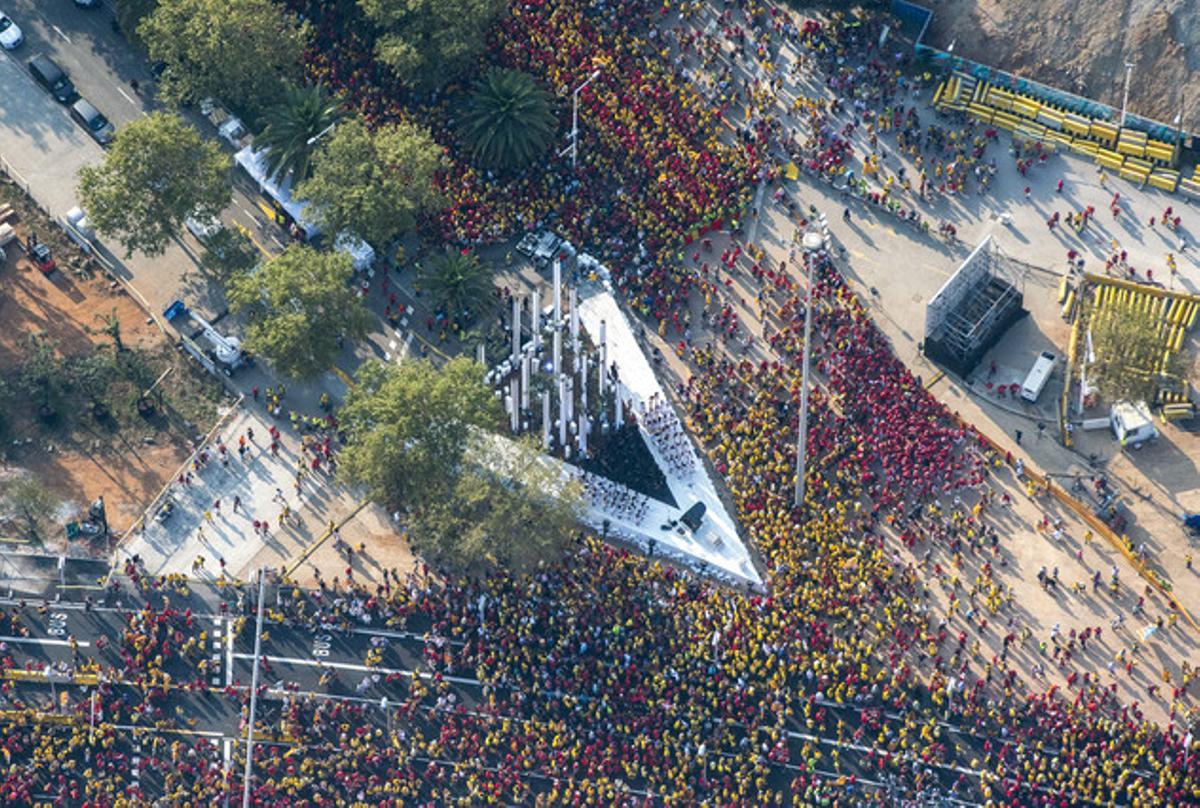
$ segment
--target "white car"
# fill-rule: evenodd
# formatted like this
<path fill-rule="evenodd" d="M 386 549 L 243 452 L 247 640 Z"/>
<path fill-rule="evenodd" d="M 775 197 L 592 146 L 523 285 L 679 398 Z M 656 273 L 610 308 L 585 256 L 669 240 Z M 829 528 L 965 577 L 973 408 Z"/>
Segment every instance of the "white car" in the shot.
<path fill-rule="evenodd" d="M 221 221 L 215 217 L 204 220 L 190 216 L 185 219 L 185 226 L 190 233 L 199 241 L 204 245 L 224 228 Z"/>
<path fill-rule="evenodd" d="M 19 27 L 6 15 L 0 11 L 0 46 L 7 50 L 12 50 L 17 48 L 23 43 L 24 39 L 23 35 Z"/>

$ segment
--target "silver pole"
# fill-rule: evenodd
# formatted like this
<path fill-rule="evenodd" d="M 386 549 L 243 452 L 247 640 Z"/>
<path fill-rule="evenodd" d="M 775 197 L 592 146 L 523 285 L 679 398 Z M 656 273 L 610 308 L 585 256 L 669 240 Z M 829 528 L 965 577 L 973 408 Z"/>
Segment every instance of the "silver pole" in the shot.
<path fill-rule="evenodd" d="M 543 445 L 544 449 L 549 450 L 551 443 L 551 408 L 550 393 L 547 389 L 542 392 L 542 429 Z"/>
<path fill-rule="evenodd" d="M 89 744 L 94 743 L 95 715 L 96 710 L 95 703 L 96 693 L 93 689 L 90 702 L 90 717 Z"/>
<path fill-rule="evenodd" d="M 265 569 L 259 568 L 259 588 L 251 688 L 251 695 L 246 744 L 246 758 L 244 770 L 243 801 L 243 808 L 250 808 L 250 794 L 254 724 L 255 726 L 257 687 L 259 678 L 263 614 L 265 597 Z"/>
<path fill-rule="evenodd" d="M 1135 66 L 1131 63 L 1125 63 L 1126 71 L 1121 116 L 1121 126 L 1124 127 L 1126 123 L 1128 96 L 1129 94 L 1129 87 L 1132 69 Z"/>
<path fill-rule="evenodd" d="M 814 312 L 812 266 L 816 259 L 814 255 L 808 253 L 806 270 L 807 298 L 805 317 L 804 341 L 802 365 L 802 384 L 797 443 L 795 500 L 794 505 L 798 508 L 802 506 L 805 492 L 804 483 L 806 464 L 807 425 L 811 344 L 811 331 Z"/>
<path fill-rule="evenodd" d="M 572 129 L 571 134 L 571 149 L 572 169 L 575 170 L 577 165 L 578 107 L 578 97 L 581 88 L 576 88 L 573 93 Z"/>
<path fill-rule="evenodd" d="M 514 293 L 512 297 L 512 362 L 515 366 L 519 359 L 521 344 L 521 300 L 519 295 Z"/>
<path fill-rule="evenodd" d="M 580 92 L 588 86 L 593 80 L 599 76 L 601 70 L 597 69 L 592 73 L 590 77 L 577 87 L 573 92 L 573 104 L 571 138 L 571 147 L 572 169 L 576 169 L 577 163 L 578 121 L 578 99 Z"/>

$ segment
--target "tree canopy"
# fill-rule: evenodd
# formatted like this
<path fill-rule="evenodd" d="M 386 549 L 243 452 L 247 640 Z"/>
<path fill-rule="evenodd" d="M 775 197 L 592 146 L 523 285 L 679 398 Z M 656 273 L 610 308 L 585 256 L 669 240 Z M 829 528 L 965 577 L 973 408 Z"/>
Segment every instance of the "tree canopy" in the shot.
<path fill-rule="evenodd" d="M 138 24 L 137 31 L 147 47 L 151 59 L 166 64 L 159 83 L 159 94 L 170 103 L 194 102 L 209 97 L 221 99 L 241 111 L 252 114 L 259 112 L 278 97 L 282 80 L 298 76 L 300 59 L 308 36 L 308 27 L 272 0 L 159 0 L 157 7 Z"/>
<path fill-rule="evenodd" d="M 368 362 L 358 370 L 356 385 L 350 389 L 340 415 L 349 440 L 342 453 L 340 469 L 349 481 L 366 486 L 371 498 L 392 509 L 407 509 L 447 496 L 454 486 L 473 428 L 493 429 L 500 421 L 499 406 L 484 379 L 485 368 L 464 357 L 454 358 L 439 369 L 426 360 L 410 359 L 399 365 Z"/>
<path fill-rule="evenodd" d="M 477 81 L 459 125 L 459 131 L 475 159 L 485 167 L 498 170 L 509 170 L 527 167 L 544 154 L 553 143 L 557 128 L 552 95 L 537 84 L 530 74 L 514 69 L 493 69 Z"/>
<path fill-rule="evenodd" d="M 290 174 L 295 182 L 302 181 L 311 174 L 311 158 L 319 145 L 318 138 L 337 122 L 340 113 L 338 101 L 331 97 L 321 85 L 301 86 L 288 83 L 281 100 L 267 108 L 264 114 L 265 128 L 255 139 L 255 147 L 267 149 L 266 160 L 267 174 L 281 181 Z"/>
<path fill-rule="evenodd" d="M 1126 309 L 1122 310 L 1106 310 L 1094 313 L 1089 322 L 1096 360 L 1087 367 L 1087 379 L 1100 393 L 1105 400 L 1111 403 L 1127 400 L 1153 402 L 1163 377 L 1182 379 L 1187 361 L 1181 352 L 1173 352 L 1163 374 L 1159 373 L 1165 349 L 1161 333 L 1161 322 L 1157 316 Z"/>
<path fill-rule="evenodd" d="M 364 486 L 373 500 L 409 515 L 406 522 L 414 548 L 433 563 L 464 569 L 488 565 L 527 567 L 540 560 L 554 561 L 570 538 L 583 504 L 580 486 L 564 478 L 555 463 L 540 457 L 536 445 L 499 437 L 492 432 L 500 420 L 500 408 L 484 377 L 484 367 L 459 356 L 438 369 L 426 360 L 409 360 L 399 365 L 374 362 L 363 365 L 340 413 L 348 442 L 341 455 L 340 473 L 350 482 Z"/>
<path fill-rule="evenodd" d="M 314 157 L 312 176 L 297 187 L 295 197 L 312 203 L 313 217 L 328 234 L 348 233 L 383 251 L 395 237 L 413 229 L 418 214 L 437 208 L 441 197 L 435 183 L 435 173 L 445 165 L 443 150 L 432 139 L 428 131 L 406 122 L 386 125 L 371 132 L 360 118 L 352 118 L 342 123 L 321 141 L 321 147 Z"/>
<path fill-rule="evenodd" d="M 516 441 L 477 433 L 450 496 L 425 503 L 409 522 L 409 533 L 415 548 L 436 563 L 464 570 L 489 565 L 525 570 L 541 562 L 552 563 L 560 557 L 577 528 L 583 506 L 582 489 L 578 482 L 565 478 L 559 465 L 541 455 L 536 443 L 525 440 Z"/>
<path fill-rule="evenodd" d="M 377 57 L 402 79 L 418 89 L 429 90 L 437 88 L 463 75 L 475 62 L 484 49 L 488 29 L 505 4 L 503 0 L 359 0 L 359 5 L 368 19 L 381 31 L 376 44 Z"/>
<path fill-rule="evenodd" d="M 79 173 L 79 196 L 92 224 L 99 233 L 116 239 L 129 255 L 136 250 L 151 255 L 161 254 L 171 239 L 179 232 L 188 216 L 204 219 L 217 216 L 231 200 L 230 160 L 215 142 L 202 137 L 199 132 L 173 113 L 155 112 L 131 122 L 119 130 L 101 165 L 83 167 Z"/>
<path fill-rule="evenodd" d="M 481 262 L 474 252 L 461 250 L 447 246 L 443 252 L 434 255 L 420 270 L 419 277 L 422 288 L 430 294 L 436 306 L 454 321 L 462 322 L 468 312 L 477 312 L 490 305 L 493 299 L 492 292 L 494 288 L 491 268 Z"/>
<path fill-rule="evenodd" d="M 39 543 L 47 538 L 46 534 L 53 525 L 55 511 L 58 505 L 56 498 L 37 478 L 27 474 L 21 474 L 5 479 L 0 490 L 0 508 L 8 518 L 12 519 L 22 526 L 30 538 Z"/>
<path fill-rule="evenodd" d="M 312 377 L 329 369 L 339 349 L 339 339 L 359 340 L 369 328 L 370 316 L 350 284 L 354 273 L 350 257 L 341 251 L 319 252 L 305 245 L 293 244 L 253 272 L 236 276 L 229 287 L 229 299 L 235 310 L 247 313 L 246 348 L 266 358 L 278 371 L 294 378 Z"/>

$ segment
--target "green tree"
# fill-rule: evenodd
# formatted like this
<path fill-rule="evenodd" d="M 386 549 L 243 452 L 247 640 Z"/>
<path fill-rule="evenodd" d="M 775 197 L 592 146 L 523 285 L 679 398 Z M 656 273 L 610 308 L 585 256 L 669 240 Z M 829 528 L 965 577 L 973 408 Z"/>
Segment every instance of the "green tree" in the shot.
<path fill-rule="evenodd" d="M 485 47 L 488 28 L 505 5 L 504 0 L 358 0 L 365 14 L 381 31 L 376 46 L 377 57 L 403 80 L 423 90 L 435 89 L 460 76 L 473 66 Z"/>
<path fill-rule="evenodd" d="M 247 272 L 254 268 L 259 259 L 259 255 L 252 245 L 248 237 L 241 231 L 233 228 L 223 227 L 203 242 L 204 254 L 201 260 L 201 266 L 222 282 L 226 282 L 239 273 Z"/>
<path fill-rule="evenodd" d="M 41 334 L 31 334 L 26 337 L 25 345 L 27 352 L 20 366 L 19 377 L 19 389 L 28 397 L 37 400 L 43 416 L 47 417 L 56 413 L 58 404 L 68 380 L 57 352 L 58 342 L 51 337 Z"/>
<path fill-rule="evenodd" d="M 58 504 L 57 500 L 41 482 L 31 475 L 25 474 L 8 478 L 0 486 L 0 502 L 6 515 L 16 520 L 23 525 L 30 538 L 37 542 L 41 542 L 45 534 L 54 523 L 54 514 Z"/>
<path fill-rule="evenodd" d="M 440 195 L 435 184 L 435 174 L 445 163 L 443 152 L 426 131 L 409 123 L 389 124 L 371 132 L 359 118 L 353 118 L 342 123 L 321 142 L 321 148 L 314 157 L 312 176 L 296 189 L 296 197 L 312 203 L 314 217 L 328 234 L 349 233 L 382 251 L 397 236 L 411 230 L 418 215 L 435 208 L 440 202 Z"/>
<path fill-rule="evenodd" d="M 338 102 L 329 96 L 321 85 L 300 86 L 288 83 L 281 101 L 267 108 L 264 114 L 265 128 L 255 139 L 255 147 L 267 149 L 266 165 L 269 176 L 276 177 L 281 181 L 291 175 L 296 182 L 309 178 L 311 172 L 311 158 L 318 145 L 317 139 L 338 121 L 340 109 Z"/>
<path fill-rule="evenodd" d="M 1165 368 L 1161 366 L 1166 349 L 1159 317 L 1129 309 L 1110 309 L 1094 313 L 1088 324 L 1091 333 L 1096 360 L 1087 367 L 1087 379 L 1107 402 L 1132 401 L 1153 402 L 1162 381 L 1174 382 L 1184 378 L 1187 362 L 1183 352 L 1172 352 Z"/>
<path fill-rule="evenodd" d="M 107 336 L 111 341 L 115 353 L 119 354 L 126 350 L 121 334 L 121 325 L 115 305 L 109 314 L 94 314 L 94 319 L 102 322 L 103 326 L 95 331 L 88 329 L 92 333 L 98 333 Z"/>
<path fill-rule="evenodd" d="M 89 354 L 72 360 L 67 371 L 72 388 L 86 399 L 88 410 L 98 416 L 108 411 L 104 401 L 110 386 L 118 372 L 117 361 L 113 355 L 102 351 L 94 351 Z"/>
<path fill-rule="evenodd" d="M 409 533 L 415 548 L 436 564 L 459 569 L 472 569 L 487 565 L 523 570 L 541 562 L 552 563 L 559 559 L 577 528 L 583 505 L 581 485 L 564 477 L 561 466 L 542 456 L 534 443 L 478 434 L 450 496 L 424 503 L 409 521 Z"/>
<path fill-rule="evenodd" d="M 174 114 L 159 112 L 134 120 L 119 130 L 101 165 L 83 167 L 79 173 L 79 193 L 81 202 L 97 231 L 120 242 L 128 255 L 136 250 L 149 255 L 161 254 L 189 215 L 204 219 L 215 217 L 229 204 L 231 197 L 230 160 L 214 141 L 204 139 L 199 132 Z"/>
<path fill-rule="evenodd" d="M 363 486 L 371 498 L 392 510 L 417 508 L 447 498 L 455 487 L 474 429 L 494 429 L 500 420 L 500 409 L 484 377 L 485 368 L 466 358 L 457 356 L 438 369 L 426 360 L 407 360 L 399 365 L 374 361 L 364 364 L 357 373 L 357 384 L 350 388 L 340 414 L 348 442 L 341 454 L 340 473 L 350 482 Z"/>
<path fill-rule="evenodd" d="M 444 252 L 435 255 L 421 266 L 419 277 L 422 288 L 430 294 L 435 303 L 453 319 L 457 319 L 472 311 L 476 312 L 491 302 L 493 288 L 491 268 L 482 263 L 475 253 L 447 246 Z"/>
<path fill-rule="evenodd" d="M 246 344 L 248 349 L 263 356 L 279 371 L 294 378 L 311 377 L 328 370 L 338 352 L 340 339 L 356 340 L 364 336 L 369 326 L 370 316 L 350 284 L 354 273 L 350 257 L 342 252 L 319 252 L 306 245 L 293 244 L 252 273 L 244 273 L 234 278 L 229 289 L 229 298 L 234 310 L 247 313 Z"/>
<path fill-rule="evenodd" d="M 159 83 L 159 94 L 170 103 L 194 102 L 209 97 L 221 99 L 247 114 L 256 114 L 279 96 L 282 80 L 299 75 L 299 61 L 308 36 L 308 27 L 272 0 L 160 0 L 155 10 L 139 24 L 138 33 L 146 44 L 151 59 L 166 64 Z"/>
<path fill-rule="evenodd" d="M 493 69 L 479 79 L 474 88 L 459 126 L 460 133 L 475 159 L 485 167 L 503 171 L 527 167 L 544 154 L 555 139 L 557 121 L 553 109 L 553 99 L 549 92 L 537 85 L 530 74 L 515 69 Z"/>

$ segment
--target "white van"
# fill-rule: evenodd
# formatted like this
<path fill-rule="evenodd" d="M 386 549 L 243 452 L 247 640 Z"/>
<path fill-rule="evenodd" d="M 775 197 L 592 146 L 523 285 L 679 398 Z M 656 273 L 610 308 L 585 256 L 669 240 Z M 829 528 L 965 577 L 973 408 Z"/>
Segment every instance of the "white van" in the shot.
<path fill-rule="evenodd" d="M 1031 403 L 1035 404 L 1051 375 L 1056 364 L 1056 356 L 1049 352 L 1042 352 L 1028 374 L 1021 388 L 1021 397 Z"/>
<path fill-rule="evenodd" d="M 1136 402 L 1122 401 L 1113 405 L 1110 412 L 1110 424 L 1116 437 L 1123 448 L 1129 446 L 1140 448 L 1144 443 L 1156 439 L 1159 433 L 1153 423 L 1149 409 L 1145 402 Z"/>

